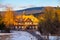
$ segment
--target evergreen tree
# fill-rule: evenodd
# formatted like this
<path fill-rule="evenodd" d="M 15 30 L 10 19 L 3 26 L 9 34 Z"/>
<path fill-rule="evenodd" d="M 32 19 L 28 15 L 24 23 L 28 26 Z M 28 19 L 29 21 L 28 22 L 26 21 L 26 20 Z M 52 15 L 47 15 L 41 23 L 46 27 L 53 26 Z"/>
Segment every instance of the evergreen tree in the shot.
<path fill-rule="evenodd" d="M 13 24 L 14 24 L 14 17 L 13 12 L 11 8 L 7 8 L 7 12 L 6 10 L 4 17 L 4 22 L 6 26 L 7 27 L 8 27 Z"/>
<path fill-rule="evenodd" d="M 5 25 L 3 21 L 2 22 L 3 19 L 0 13 L 0 30 L 4 30 Z"/>

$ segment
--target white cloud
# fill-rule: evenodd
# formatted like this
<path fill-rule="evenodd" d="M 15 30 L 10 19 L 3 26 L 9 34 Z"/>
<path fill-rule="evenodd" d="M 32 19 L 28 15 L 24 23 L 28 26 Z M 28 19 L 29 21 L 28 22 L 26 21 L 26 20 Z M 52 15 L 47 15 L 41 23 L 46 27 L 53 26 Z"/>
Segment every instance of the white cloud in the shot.
<path fill-rule="evenodd" d="M 27 8 L 36 7 L 33 5 L 28 5 L 24 6 L 20 6 L 19 8 L 23 8 L 23 9 Z"/>
<path fill-rule="evenodd" d="M 0 11 L 3 10 L 4 12 L 3 8 L 4 9 L 7 7 L 12 7 L 14 11 L 15 10 L 22 10 L 28 8 L 35 7 L 35 5 L 30 5 L 22 6 L 16 7 L 18 6 L 13 6 L 9 4 L 7 5 L 1 5 Z"/>

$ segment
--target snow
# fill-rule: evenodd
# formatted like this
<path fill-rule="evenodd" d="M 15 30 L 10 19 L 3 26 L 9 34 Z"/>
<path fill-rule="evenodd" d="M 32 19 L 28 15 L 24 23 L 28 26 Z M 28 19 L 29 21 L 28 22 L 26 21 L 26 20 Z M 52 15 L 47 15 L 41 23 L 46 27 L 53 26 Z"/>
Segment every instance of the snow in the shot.
<path fill-rule="evenodd" d="M 49 39 L 52 40 L 58 40 L 56 39 L 60 40 L 60 36 L 49 36 Z"/>
<path fill-rule="evenodd" d="M 35 32 L 37 35 L 41 35 L 40 32 L 37 31 Z"/>
<path fill-rule="evenodd" d="M 45 37 L 46 39 L 46 36 L 41 35 L 39 31 L 30 32 L 26 31 L 12 31 L 12 33 L 0 33 L 0 40 L 38 40 L 39 37 L 39 40 L 41 40 L 41 36 L 43 38 Z M 54 40 L 59 39 L 60 40 L 60 35 L 58 39 L 58 36 L 49 36 L 49 40 Z M 2 39 L 2 37 L 4 38 L 6 39 Z M 31 35 L 31 33 L 32 33 L 32 34 Z M 7 35 L 8 35 L 8 36 L 7 37 Z M 35 36 L 34 37 L 34 35 L 35 35 Z M 42 39 L 42 40 L 43 40 L 44 39 Z"/>
<path fill-rule="evenodd" d="M 15 31 L 12 33 L 16 33 L 11 36 L 11 40 L 37 40 L 37 38 L 33 36 L 29 33 L 25 31 Z"/>

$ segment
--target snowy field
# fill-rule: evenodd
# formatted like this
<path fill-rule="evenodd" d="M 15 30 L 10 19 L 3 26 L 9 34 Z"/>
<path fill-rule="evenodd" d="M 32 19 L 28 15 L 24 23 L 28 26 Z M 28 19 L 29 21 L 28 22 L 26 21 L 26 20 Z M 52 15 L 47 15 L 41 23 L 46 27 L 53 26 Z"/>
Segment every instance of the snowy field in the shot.
<path fill-rule="evenodd" d="M 0 33 L 0 40 L 38 40 L 38 38 L 37 38 L 28 32 L 26 31 L 14 31 L 11 33 Z"/>
<path fill-rule="evenodd" d="M 0 33 L 0 40 L 44 40 L 41 34 L 37 31 L 29 33 L 30 32 L 24 31 L 12 31 L 12 33 Z M 52 40 L 56 40 L 58 38 L 55 36 L 50 36 L 49 39 Z M 60 39 L 59 38 L 59 40 L 60 40 Z"/>

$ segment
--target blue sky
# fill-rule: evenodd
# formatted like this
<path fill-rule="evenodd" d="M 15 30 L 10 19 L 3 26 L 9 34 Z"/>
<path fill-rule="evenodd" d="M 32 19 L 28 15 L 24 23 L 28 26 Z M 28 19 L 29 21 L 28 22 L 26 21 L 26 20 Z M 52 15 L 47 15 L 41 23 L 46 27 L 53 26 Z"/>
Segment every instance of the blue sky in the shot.
<path fill-rule="evenodd" d="M 22 9 L 31 7 L 35 7 L 48 6 L 57 6 L 58 4 L 58 0 L 0 0 L 0 4 L 6 5 L 10 5 L 11 6 L 15 9 L 20 9 L 18 8 Z"/>

